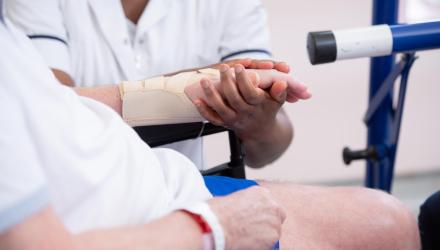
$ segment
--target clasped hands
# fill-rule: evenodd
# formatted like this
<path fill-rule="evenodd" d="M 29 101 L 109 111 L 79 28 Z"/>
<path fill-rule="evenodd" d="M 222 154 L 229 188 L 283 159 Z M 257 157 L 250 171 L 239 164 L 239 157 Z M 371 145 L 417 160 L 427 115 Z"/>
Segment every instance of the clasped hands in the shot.
<path fill-rule="evenodd" d="M 288 74 L 290 70 L 288 65 L 284 63 L 279 63 L 266 60 L 258 60 L 242 59 L 211 66 L 209 67 L 219 69 L 220 73 L 220 79 L 214 78 L 204 78 L 198 83 L 187 86 L 185 92 L 195 105 L 202 116 L 213 124 L 223 126 L 233 130 L 243 140 L 250 139 L 254 136 L 258 136 L 260 132 L 270 128 L 274 125 L 276 116 L 282 105 L 286 102 L 293 103 L 299 100 L 304 100 L 309 99 L 311 95 L 306 86 L 293 78 Z"/>

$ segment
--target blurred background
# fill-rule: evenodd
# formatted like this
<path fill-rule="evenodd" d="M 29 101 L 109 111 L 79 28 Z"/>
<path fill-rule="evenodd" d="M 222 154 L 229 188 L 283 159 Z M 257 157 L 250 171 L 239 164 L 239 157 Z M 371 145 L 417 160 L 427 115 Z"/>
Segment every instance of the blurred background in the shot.
<path fill-rule="evenodd" d="M 362 185 L 366 163 L 362 161 L 352 163 L 349 167 L 345 166 L 341 157 L 343 146 L 349 146 L 355 149 L 363 149 L 366 144 L 366 128 L 362 122 L 362 118 L 367 108 L 368 92 L 369 59 L 350 60 L 316 66 L 310 65 L 306 50 L 306 36 L 309 31 L 352 28 L 367 26 L 371 23 L 372 1 L 334 0 L 330 1 L 318 0 L 301 1 L 297 0 L 262 0 L 269 15 L 269 22 L 272 38 L 272 50 L 277 60 L 286 61 L 291 65 L 293 74 L 308 85 L 314 96 L 308 101 L 284 106 L 295 128 L 295 136 L 294 141 L 285 154 L 277 161 L 262 169 L 247 169 L 248 178 L 331 185 L 351 184 Z M 397 182 L 394 189 L 397 196 L 404 195 L 415 205 L 431 193 L 440 188 L 440 50 L 433 50 L 426 52 L 421 52 L 411 72 L 396 165 Z M 440 17 L 440 0 L 402 0 L 400 7 L 400 22 L 413 22 Z M 225 161 L 229 155 L 226 136 L 222 135 L 206 137 L 205 144 L 208 166 L 219 164 Z M 412 197 L 408 190 L 416 192 Z"/>

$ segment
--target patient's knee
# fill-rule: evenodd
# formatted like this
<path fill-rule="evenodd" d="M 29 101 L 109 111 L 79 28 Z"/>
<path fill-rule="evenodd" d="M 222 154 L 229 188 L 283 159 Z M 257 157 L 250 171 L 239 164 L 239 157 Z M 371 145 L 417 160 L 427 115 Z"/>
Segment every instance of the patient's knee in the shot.
<path fill-rule="evenodd" d="M 379 211 L 373 214 L 379 218 L 371 218 L 371 220 L 375 220 L 378 225 L 379 232 L 376 232 L 388 240 L 393 239 L 395 245 L 391 246 L 397 249 L 420 249 L 420 242 L 417 224 L 415 217 L 405 205 L 394 197 L 384 192 L 370 189 L 362 189 L 361 193 L 366 202 L 369 204 L 369 209 Z"/>

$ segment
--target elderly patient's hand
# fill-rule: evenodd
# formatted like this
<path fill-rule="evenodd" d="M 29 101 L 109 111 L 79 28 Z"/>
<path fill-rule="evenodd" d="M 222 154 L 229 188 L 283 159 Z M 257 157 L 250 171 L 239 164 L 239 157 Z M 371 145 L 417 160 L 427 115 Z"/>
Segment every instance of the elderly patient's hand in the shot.
<path fill-rule="evenodd" d="M 287 74 L 273 69 L 267 70 L 247 70 L 241 65 L 234 65 L 235 77 L 228 65 L 223 64 L 220 68 L 221 75 L 221 79 L 203 79 L 200 86 L 193 85 L 188 87 L 192 93 L 203 91 L 203 94 L 194 95 L 190 96 L 201 114 L 208 120 L 214 124 L 224 126 L 234 130 L 239 137 L 243 140 L 259 138 L 261 132 L 271 130 L 274 126 L 277 113 L 285 101 L 291 102 L 295 102 L 301 99 L 309 99 L 311 95 L 303 84 L 297 81 Z M 259 83 L 255 82 L 259 77 Z M 256 78 L 253 74 L 260 76 Z"/>
<path fill-rule="evenodd" d="M 267 189 L 260 187 L 253 187 L 224 197 L 212 199 L 208 202 L 211 208 L 218 217 L 225 233 L 226 247 L 227 250 L 246 250 L 250 249 L 257 250 L 264 250 L 271 249 L 280 238 L 282 224 L 286 218 L 286 214 L 284 210 L 270 195 Z"/>

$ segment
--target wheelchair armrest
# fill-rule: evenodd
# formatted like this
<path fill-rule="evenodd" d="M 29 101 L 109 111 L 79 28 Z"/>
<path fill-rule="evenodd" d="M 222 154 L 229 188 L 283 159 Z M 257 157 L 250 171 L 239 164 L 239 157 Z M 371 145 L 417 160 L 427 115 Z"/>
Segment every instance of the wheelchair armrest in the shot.
<path fill-rule="evenodd" d="M 171 143 L 199 137 L 222 132 L 227 131 L 227 129 L 223 127 L 212 125 L 214 124 L 208 123 L 198 122 L 194 123 L 172 124 L 162 125 L 147 126 L 137 127 L 134 128 L 143 141 L 145 141 L 148 145 L 152 147 L 156 147 Z"/>
<path fill-rule="evenodd" d="M 173 124 L 148 126 L 134 127 L 135 130 L 143 141 L 144 141 L 151 147 L 156 147 L 171 143 L 213 134 L 228 131 L 229 138 L 230 158 L 230 162 L 218 166 L 201 172 L 204 175 L 220 175 L 238 178 L 245 178 L 244 161 L 244 155 L 240 139 L 236 137 L 233 131 L 228 130 L 224 127 L 216 126 L 210 123 L 205 123 L 197 122 L 195 123 Z"/>

